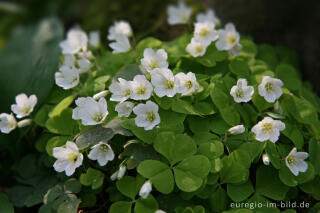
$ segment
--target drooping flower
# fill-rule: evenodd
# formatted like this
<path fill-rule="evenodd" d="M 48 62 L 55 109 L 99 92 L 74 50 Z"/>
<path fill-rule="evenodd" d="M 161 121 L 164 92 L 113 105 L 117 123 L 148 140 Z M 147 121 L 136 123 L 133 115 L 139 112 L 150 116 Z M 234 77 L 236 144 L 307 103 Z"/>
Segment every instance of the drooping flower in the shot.
<path fill-rule="evenodd" d="M 129 82 L 131 93 L 130 98 L 132 98 L 134 100 L 146 100 L 150 98 L 152 93 L 152 88 L 153 90 L 152 84 L 148 81 L 144 75 L 136 75 L 133 80 Z"/>
<path fill-rule="evenodd" d="M 270 164 L 270 160 L 269 156 L 265 153 L 264 155 L 263 153 L 262 160 L 264 164 L 264 165 L 269 166 Z"/>
<path fill-rule="evenodd" d="M 93 31 L 89 33 L 89 42 L 90 46 L 94 47 L 95 48 L 99 47 L 100 45 L 100 35 L 99 31 Z"/>
<path fill-rule="evenodd" d="M 125 21 L 116 21 L 109 29 L 108 40 L 116 40 L 119 34 L 120 35 L 125 35 L 123 36 L 128 37 L 132 36 L 132 29 L 129 23 Z"/>
<path fill-rule="evenodd" d="M 118 81 L 120 82 L 115 81 L 114 80 L 110 86 L 109 85 L 109 90 L 112 94 L 110 100 L 113 101 L 121 102 L 126 100 L 130 97 L 131 93 L 129 82 L 124 79 L 120 78 L 118 78 Z"/>
<path fill-rule="evenodd" d="M 298 176 L 299 172 L 306 172 L 308 168 L 308 164 L 304 161 L 309 157 L 309 154 L 306 152 L 297 152 L 297 151 L 296 147 L 294 147 L 285 159 L 286 165 L 295 176 Z"/>
<path fill-rule="evenodd" d="M 273 120 L 273 119 L 269 117 L 265 117 L 262 121 L 259 122 L 252 128 L 252 132 L 254 132 L 256 136 L 255 135 L 257 141 L 263 142 L 269 140 L 274 143 L 277 141 L 278 141 L 280 135 L 280 131 L 283 131 L 285 128 L 285 124 L 281 121 L 277 120 Z"/>
<path fill-rule="evenodd" d="M 95 125 L 100 124 L 104 121 L 108 114 L 106 98 L 100 98 L 99 101 L 95 101 L 92 97 L 85 97 L 87 98 L 79 97 L 75 102 L 77 106 L 73 111 L 72 118 L 75 120 L 81 120 L 83 125 Z"/>
<path fill-rule="evenodd" d="M 280 97 L 281 97 L 282 93 L 282 89 L 283 83 L 280 79 L 273 78 L 269 76 L 264 76 L 262 81 L 260 85 L 258 87 L 259 94 L 264 97 L 267 102 L 272 103 Z"/>
<path fill-rule="evenodd" d="M 129 51 L 131 47 L 128 37 L 122 34 L 117 34 L 115 40 L 116 41 L 109 44 L 109 46 L 114 50 L 111 52 L 116 53 L 124 53 Z"/>
<path fill-rule="evenodd" d="M 53 156 L 57 159 L 54 164 L 53 166 L 54 168 L 57 172 L 61 172 L 65 171 L 66 176 L 71 176 L 75 171 L 75 169 L 81 166 L 83 160 L 83 156 L 79 151 L 77 146 L 74 142 L 68 141 L 67 141 L 65 149 L 64 147 L 57 147 L 53 148 Z"/>
<path fill-rule="evenodd" d="M 112 161 L 114 159 L 115 155 L 110 145 L 102 141 L 98 143 L 91 147 L 91 150 L 88 155 L 88 158 L 92 160 L 97 160 L 99 165 L 101 166 L 105 166 L 106 165 L 108 161 Z"/>
<path fill-rule="evenodd" d="M 145 182 L 140 189 L 139 194 L 139 196 L 143 198 L 144 199 L 146 199 L 149 195 L 152 190 L 152 185 L 150 180 L 149 180 Z"/>
<path fill-rule="evenodd" d="M 141 65 L 149 72 L 153 71 L 156 68 L 168 68 L 169 65 L 168 64 L 167 60 L 168 56 L 165 50 L 164 49 L 160 49 L 155 52 L 152 48 L 146 48 L 144 51 L 144 58 L 141 59 Z"/>
<path fill-rule="evenodd" d="M 118 171 L 117 171 L 111 175 L 110 179 L 113 181 L 117 179 L 118 180 L 122 179 L 126 171 L 126 167 L 125 165 L 121 165 Z"/>
<path fill-rule="evenodd" d="M 107 92 L 109 91 L 106 90 L 102 91 L 98 93 L 96 93 L 93 97 L 93 99 L 98 100 L 103 97 L 104 97 L 109 93 Z"/>
<path fill-rule="evenodd" d="M 191 15 L 192 9 L 188 7 L 187 6 L 182 0 L 180 0 L 178 4 L 179 5 L 169 5 L 167 10 L 168 16 L 168 22 L 170 25 L 181 24 L 185 24 L 188 22 Z"/>
<path fill-rule="evenodd" d="M 194 26 L 195 26 L 194 33 L 194 37 L 197 41 L 206 45 L 208 45 L 212 42 L 218 39 L 218 34 L 216 30 L 215 31 L 215 27 L 214 23 L 209 22 L 205 22 L 203 23 L 195 23 Z"/>
<path fill-rule="evenodd" d="M 225 50 L 230 51 L 229 54 L 229 55 L 233 56 L 232 55 L 239 53 L 242 47 L 239 42 L 240 40 L 240 34 L 236 31 L 235 26 L 231 23 L 227 23 L 224 29 L 218 30 L 219 39 L 217 40 L 216 45 L 217 49 L 220 50 Z"/>
<path fill-rule="evenodd" d="M 160 117 L 158 113 L 158 105 L 151 101 L 147 101 L 146 104 L 139 104 L 135 107 L 133 108 L 133 112 L 138 116 L 135 118 L 135 122 L 138 127 L 142 127 L 146 130 L 150 130 L 160 123 Z"/>
<path fill-rule="evenodd" d="M 175 77 L 176 81 L 177 79 L 178 88 L 177 93 L 181 93 L 184 97 L 184 95 L 188 95 L 195 92 L 199 89 L 199 83 L 197 82 L 195 74 L 191 72 L 188 72 L 187 74 L 180 72 Z"/>
<path fill-rule="evenodd" d="M 211 9 L 208 10 L 204 13 L 198 13 L 196 17 L 196 21 L 200 23 L 209 22 L 214 23 L 212 24 L 219 25 L 220 23 L 220 19 L 215 15 L 215 11 Z"/>
<path fill-rule="evenodd" d="M 81 74 L 88 72 L 90 69 L 91 64 L 89 59 L 87 58 L 82 54 L 78 54 L 76 58 L 74 55 L 67 54 L 69 55 L 64 55 L 64 62 L 62 66 L 62 67 L 67 66 L 69 69 L 76 68 L 80 75 Z"/>
<path fill-rule="evenodd" d="M 241 134 L 245 132 L 245 128 L 244 125 L 239 125 L 235 126 L 229 129 L 228 132 L 231 134 L 236 135 Z"/>
<path fill-rule="evenodd" d="M 198 41 L 194 38 L 192 38 L 191 42 L 187 45 L 186 50 L 189 53 L 194 57 L 197 57 L 205 55 L 207 47 L 207 45 Z"/>
<path fill-rule="evenodd" d="M 58 73 L 57 71 L 55 74 L 55 81 L 58 86 L 61 87 L 66 90 L 70 89 L 78 85 L 79 83 L 79 73 L 75 67 L 74 66 L 70 67 L 66 66 L 61 66 Z"/>
<path fill-rule="evenodd" d="M 31 125 L 32 121 L 31 119 L 26 119 L 19 121 L 17 124 L 18 127 L 21 128 Z"/>
<path fill-rule="evenodd" d="M 15 113 L 17 118 L 22 118 L 30 115 L 33 111 L 37 103 L 37 97 L 36 95 L 32 95 L 29 97 L 25 94 L 24 93 L 17 95 L 15 98 L 16 104 L 11 105 L 11 111 Z"/>
<path fill-rule="evenodd" d="M 253 93 L 254 95 L 254 90 L 253 86 L 248 86 L 247 84 L 247 80 L 245 79 L 240 78 L 237 82 L 237 85 L 233 86 L 230 91 L 230 95 L 232 95 L 234 99 L 234 101 L 238 103 L 243 102 L 248 102 L 251 100 Z"/>
<path fill-rule="evenodd" d="M 75 54 L 81 51 L 85 51 L 87 50 L 88 38 L 86 33 L 80 29 L 74 28 L 75 29 L 70 29 L 67 34 L 67 39 L 63 41 L 59 44 L 62 49 L 62 53 L 65 54 Z"/>
<path fill-rule="evenodd" d="M 0 116 L 0 131 L 3 133 L 8 134 L 17 127 L 17 123 L 15 118 L 13 114 L 1 113 Z"/>
<path fill-rule="evenodd" d="M 118 112 L 118 116 L 121 117 L 129 117 L 132 112 L 134 105 L 134 103 L 127 101 L 123 101 L 125 102 L 121 102 L 116 105 L 115 110 L 116 111 Z"/>
<path fill-rule="evenodd" d="M 151 74 L 151 82 L 155 88 L 154 87 L 154 91 L 157 95 L 157 96 L 161 97 L 165 96 L 172 97 L 176 94 L 178 89 L 177 82 L 171 70 L 166 68 L 156 68 Z"/>

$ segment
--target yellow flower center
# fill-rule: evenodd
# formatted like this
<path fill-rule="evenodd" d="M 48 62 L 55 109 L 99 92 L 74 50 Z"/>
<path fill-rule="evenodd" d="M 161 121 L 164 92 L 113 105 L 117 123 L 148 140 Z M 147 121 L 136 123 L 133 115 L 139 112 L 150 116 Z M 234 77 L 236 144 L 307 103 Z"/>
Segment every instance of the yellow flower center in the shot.
<path fill-rule="evenodd" d="M 265 132 L 270 132 L 271 131 L 273 126 L 272 123 L 267 122 L 263 124 L 262 127 L 262 131 Z"/>
<path fill-rule="evenodd" d="M 100 113 L 96 113 L 93 118 L 94 121 L 99 122 L 103 119 L 103 115 L 100 111 Z"/>
<path fill-rule="evenodd" d="M 77 81 L 77 77 L 73 77 L 72 79 L 72 83 L 76 82 Z"/>
<path fill-rule="evenodd" d="M 267 92 L 271 92 L 273 89 L 273 84 L 269 82 L 267 83 L 266 83 L 264 87 Z"/>
<path fill-rule="evenodd" d="M 168 80 L 165 85 L 166 87 L 166 89 L 173 89 L 174 87 L 174 82 L 172 80 Z"/>
<path fill-rule="evenodd" d="M 74 152 L 70 153 L 68 155 L 68 160 L 73 163 L 75 163 L 77 161 L 78 157 L 78 155 Z"/>
<path fill-rule="evenodd" d="M 14 128 L 15 126 L 15 122 L 10 122 L 10 124 L 9 122 L 10 128 Z"/>
<path fill-rule="evenodd" d="M 189 81 L 186 81 L 185 86 L 187 89 L 191 89 L 193 86 L 193 82 L 191 80 L 187 80 Z"/>
<path fill-rule="evenodd" d="M 146 118 L 151 124 L 156 118 L 156 116 L 154 112 L 147 112 L 147 118 Z"/>
<path fill-rule="evenodd" d="M 125 96 L 129 96 L 131 93 L 130 89 L 126 89 L 125 92 Z"/>
<path fill-rule="evenodd" d="M 207 37 L 210 33 L 210 32 L 207 28 L 203 28 L 199 31 L 201 32 L 199 33 L 201 37 Z"/>
<path fill-rule="evenodd" d="M 183 22 L 187 22 L 188 20 L 188 16 L 185 12 L 185 14 L 181 15 L 181 21 Z"/>
<path fill-rule="evenodd" d="M 196 53 L 200 53 L 203 52 L 203 46 L 199 45 L 198 44 L 195 48 Z"/>
<path fill-rule="evenodd" d="M 235 94 L 237 98 L 243 98 L 244 94 L 243 90 L 239 89 L 240 90 L 237 90 Z"/>
<path fill-rule="evenodd" d="M 235 34 L 230 34 L 229 36 L 228 34 L 227 40 L 227 44 L 231 45 L 235 43 L 236 42 L 236 38 Z"/>
<path fill-rule="evenodd" d="M 26 114 L 30 111 L 31 107 L 27 106 L 23 108 L 22 112 L 25 114 Z"/>
<path fill-rule="evenodd" d="M 136 88 L 136 93 L 139 95 L 144 95 L 145 94 L 147 89 L 146 90 L 146 86 L 145 88 L 143 85 L 140 86 Z"/>
<path fill-rule="evenodd" d="M 289 165 L 294 164 L 295 164 L 296 160 L 294 156 L 290 155 L 291 156 L 288 156 L 287 160 L 288 164 L 291 164 Z"/>
<path fill-rule="evenodd" d="M 156 62 L 157 61 L 151 60 L 149 64 L 149 68 L 152 69 L 159 68 L 159 64 Z"/>

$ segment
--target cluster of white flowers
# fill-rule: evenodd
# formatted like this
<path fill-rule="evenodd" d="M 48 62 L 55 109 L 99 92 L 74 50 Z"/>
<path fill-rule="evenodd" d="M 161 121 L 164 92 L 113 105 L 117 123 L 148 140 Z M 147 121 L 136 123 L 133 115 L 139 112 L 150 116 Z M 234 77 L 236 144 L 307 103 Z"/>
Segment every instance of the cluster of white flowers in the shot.
<path fill-rule="evenodd" d="M 21 119 L 29 116 L 33 111 L 37 103 L 37 99 L 36 95 L 32 95 L 28 97 L 26 94 L 23 93 L 18 95 L 15 98 L 16 103 L 11 105 L 11 111 L 15 114 L 18 119 Z M 4 113 L 0 113 L 0 131 L 3 133 L 8 134 L 17 127 L 21 128 L 29 125 L 33 122 L 32 121 L 31 119 L 24 119 L 18 122 L 13 114 Z"/>
<path fill-rule="evenodd" d="M 57 159 L 53 166 L 57 172 L 61 172 L 65 171 L 66 176 L 71 176 L 75 172 L 76 168 L 81 167 L 83 160 L 83 154 L 79 150 L 79 149 L 75 142 L 67 141 L 65 147 L 55 147 L 53 150 L 53 156 Z M 102 141 L 92 146 L 90 151 L 87 157 L 92 160 L 96 160 L 100 166 L 106 166 L 107 162 L 113 160 L 115 155 L 110 145 Z"/>
<path fill-rule="evenodd" d="M 108 40 L 113 41 L 108 45 L 113 49 L 113 53 L 122 53 L 127 52 L 129 51 L 131 47 L 129 39 L 133 34 L 132 28 L 131 27 L 129 23 L 125 21 L 116 21 L 109 29 L 109 33 L 107 37 Z"/>
<path fill-rule="evenodd" d="M 135 106 L 135 103 L 126 100 L 131 99 L 135 101 L 146 100 L 152 97 L 152 91 L 159 97 L 173 97 L 177 94 L 186 95 L 196 92 L 199 88 L 199 84 L 194 73 L 190 72 L 186 74 L 181 72 L 175 75 L 173 73 L 168 67 L 169 66 L 167 60 L 168 57 L 166 51 L 162 49 L 155 51 L 151 48 L 146 48 L 144 51 L 144 58 L 141 59 L 141 69 L 151 74 L 151 82 L 147 80 L 146 75 L 136 75 L 131 82 L 118 77 L 118 81 L 113 81 L 108 90 L 112 93 L 110 100 L 118 102 L 115 109 L 120 117 L 129 117 L 132 112 L 136 115 L 135 122 L 137 126 L 142 127 L 146 130 L 150 130 L 160 123 L 160 118 L 158 112 L 159 108 L 155 103 L 149 100 L 145 104 L 141 103 Z"/>
<path fill-rule="evenodd" d="M 100 43 L 100 36 L 98 32 L 94 31 L 89 33 L 89 40 L 86 33 L 79 28 L 73 28 L 68 31 L 66 40 L 65 40 L 60 43 L 60 47 L 61 47 L 64 60 L 60 66 L 59 71 L 55 73 L 55 81 L 58 86 L 66 90 L 74 87 L 79 84 L 80 74 L 86 73 L 90 70 L 91 64 L 90 59 L 94 58 L 93 57 L 91 51 L 88 50 L 88 44 L 93 48 L 99 47 Z"/>
<path fill-rule="evenodd" d="M 240 43 L 240 34 L 237 32 L 235 27 L 234 24 L 230 23 L 229 23 L 227 24 L 226 24 L 224 29 L 222 29 L 218 30 L 218 37 L 219 37 L 216 43 L 216 48 L 219 50 L 224 51 L 222 50 L 228 51 L 229 55 L 229 56 L 238 55 L 239 55 L 242 48 L 242 46 Z"/>

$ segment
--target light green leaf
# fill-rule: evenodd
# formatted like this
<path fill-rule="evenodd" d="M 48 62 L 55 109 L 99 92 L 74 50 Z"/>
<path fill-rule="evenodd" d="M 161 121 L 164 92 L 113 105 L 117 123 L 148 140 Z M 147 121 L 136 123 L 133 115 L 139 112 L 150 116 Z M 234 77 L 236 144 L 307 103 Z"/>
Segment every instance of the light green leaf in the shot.
<path fill-rule="evenodd" d="M 114 203 L 113 203 L 110 208 L 110 213 L 131 213 L 132 202 L 131 204 L 131 202 L 123 201 L 119 201 Z"/>
<path fill-rule="evenodd" d="M 238 78 L 248 78 L 250 74 L 250 70 L 248 64 L 244 61 L 236 60 L 232 60 L 229 65 L 229 67 L 230 71 L 236 75 L 237 75 Z"/>
<path fill-rule="evenodd" d="M 62 146 L 66 143 L 69 138 L 70 137 L 64 136 L 54 136 L 56 137 L 52 137 L 47 143 L 46 148 L 47 153 L 51 156 L 52 156 L 52 152 L 53 148 Z"/>
<path fill-rule="evenodd" d="M 117 181 L 116 186 L 119 191 L 124 195 L 132 199 L 134 199 L 137 194 L 139 191 L 145 180 L 140 176 L 139 175 L 135 178 L 130 176 L 126 176 L 121 179 Z"/>
<path fill-rule="evenodd" d="M 86 186 L 91 186 L 92 190 L 93 190 L 97 189 L 103 185 L 104 175 L 103 173 L 98 170 L 92 168 L 88 168 L 87 172 L 82 174 L 81 173 L 80 179 L 80 183 Z"/>
<path fill-rule="evenodd" d="M 134 213 L 155 213 L 155 212 L 158 208 L 158 204 L 156 199 L 151 195 L 149 195 L 146 199 L 140 198 L 137 201 L 134 208 Z"/>
<path fill-rule="evenodd" d="M 247 199 L 254 191 L 254 189 L 250 180 L 245 183 L 239 185 L 231 184 L 227 184 L 227 192 L 230 198 L 235 202 L 241 202 Z"/>
<path fill-rule="evenodd" d="M 153 129 L 148 131 L 143 129 L 144 128 L 138 127 L 136 125 L 134 119 L 131 119 L 127 120 L 122 123 L 121 124 L 122 127 L 129 130 L 137 137 L 143 141 L 149 144 L 152 144 L 157 134 L 157 132 L 156 128 Z"/>
<path fill-rule="evenodd" d="M 224 152 L 224 147 L 221 141 L 216 140 L 209 142 L 200 144 L 198 148 L 198 154 L 204 155 L 210 159 L 214 159 L 221 156 Z"/>
<path fill-rule="evenodd" d="M 49 114 L 49 118 L 54 118 L 52 117 L 60 116 L 63 111 L 71 105 L 76 97 L 76 95 L 74 94 L 71 95 L 65 98 L 58 104 L 53 108 Z"/>
<path fill-rule="evenodd" d="M 161 131 L 172 131 L 176 133 L 182 133 L 184 130 L 184 125 L 183 123 L 185 119 L 186 115 L 181 113 L 172 112 L 171 110 L 161 110 L 160 108 L 159 113 L 161 119 L 160 126 Z"/>
<path fill-rule="evenodd" d="M 53 117 L 48 120 L 47 121 L 45 125 L 48 130 L 53 133 L 64 135 L 72 135 L 78 132 L 79 131 L 79 127 L 78 126 L 77 121 L 73 120 L 72 117 L 72 109 L 70 108 L 66 108 L 60 115 L 60 116 Z"/>

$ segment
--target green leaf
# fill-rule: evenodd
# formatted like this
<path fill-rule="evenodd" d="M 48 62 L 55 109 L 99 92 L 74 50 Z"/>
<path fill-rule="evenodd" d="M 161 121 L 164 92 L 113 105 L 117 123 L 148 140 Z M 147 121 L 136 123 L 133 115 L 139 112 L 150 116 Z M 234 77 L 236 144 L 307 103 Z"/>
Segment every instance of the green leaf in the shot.
<path fill-rule="evenodd" d="M 127 120 L 122 123 L 121 124 L 122 127 L 131 131 L 136 137 L 149 144 L 152 144 L 157 134 L 157 132 L 156 128 L 153 129 L 148 131 L 143 129 L 144 128 L 138 127 L 136 125 L 134 119 L 130 119 L 128 120 Z"/>
<path fill-rule="evenodd" d="M 64 135 L 72 135 L 77 132 L 79 131 L 78 125 L 76 121 L 72 119 L 72 109 L 70 108 L 66 108 L 60 115 L 60 116 L 53 117 L 48 120 L 47 121 L 45 125 L 48 130 L 53 133 Z"/>
<path fill-rule="evenodd" d="M 216 173 L 220 172 L 223 167 L 223 161 L 219 158 L 214 158 L 216 159 L 212 159 L 211 162 L 211 168 L 210 172 L 212 173 Z"/>
<path fill-rule="evenodd" d="M 306 100 L 298 98 L 299 97 L 293 96 L 293 101 L 295 105 L 296 113 L 293 111 L 292 113 L 295 118 L 299 121 L 305 124 L 313 124 L 318 122 L 318 114 L 316 110 L 311 103 Z"/>
<path fill-rule="evenodd" d="M 210 159 L 214 159 L 221 156 L 224 152 L 224 147 L 221 141 L 216 140 L 209 142 L 200 144 L 198 148 L 198 154 L 204 155 Z"/>
<path fill-rule="evenodd" d="M 80 182 L 76 179 L 74 178 L 70 178 L 72 179 L 69 179 L 65 182 L 63 187 L 64 187 L 65 194 L 66 193 L 71 193 L 69 192 L 75 193 L 79 193 L 81 190 L 81 186 Z"/>
<path fill-rule="evenodd" d="M 14 213 L 14 208 L 13 206 L 8 199 L 7 195 L 3 193 L 0 193 L 0 212 L 5 213 Z"/>
<path fill-rule="evenodd" d="M 134 213 L 155 213 L 155 212 L 158 208 L 158 204 L 156 199 L 151 195 L 149 195 L 146 199 L 140 198 L 137 201 L 134 208 Z"/>
<path fill-rule="evenodd" d="M 244 52 L 248 54 L 249 55 L 253 56 L 253 57 L 257 55 L 258 51 L 256 44 L 251 40 L 246 39 L 242 39 L 241 38 L 240 43 L 242 46 L 242 52 Z"/>
<path fill-rule="evenodd" d="M 36 151 L 43 152 L 47 149 L 46 148 L 47 143 L 53 136 L 52 134 L 48 134 L 46 133 L 44 134 L 43 134 L 39 137 L 35 143 L 35 148 L 38 150 Z"/>
<path fill-rule="evenodd" d="M 112 139 L 114 135 L 114 133 L 111 128 L 106 128 L 99 126 L 95 126 L 77 135 L 75 141 L 77 145 L 80 149 L 83 149 L 96 144 L 100 142 L 101 141 L 108 141 Z"/>
<path fill-rule="evenodd" d="M 317 175 L 318 174 L 319 176 L 320 172 L 320 154 L 319 156 L 320 150 L 320 141 L 313 138 L 311 138 L 311 140 L 309 142 L 309 157 L 310 161 L 314 166 Z"/>
<path fill-rule="evenodd" d="M 215 112 L 213 104 L 209 102 L 198 102 L 194 104 L 194 106 L 195 110 L 199 112 L 199 114 L 204 115 L 210 115 L 215 114 Z"/>
<path fill-rule="evenodd" d="M 211 121 L 211 129 L 213 132 L 222 135 L 220 134 L 225 134 L 227 132 L 230 127 L 222 118 L 220 115 L 215 115 Z"/>
<path fill-rule="evenodd" d="M 303 136 L 301 132 L 298 128 L 297 126 L 290 124 L 292 123 L 286 122 L 285 123 L 285 127 L 286 127 L 284 131 L 281 132 L 293 142 L 297 149 L 301 149 L 302 148 L 304 144 L 304 140 Z"/>
<path fill-rule="evenodd" d="M 131 213 L 132 202 L 131 204 L 131 202 L 123 201 L 119 201 L 114 203 L 113 203 L 110 208 L 110 213 Z"/>
<path fill-rule="evenodd" d="M 163 43 L 162 48 L 164 48 L 168 54 L 168 60 L 169 64 L 175 64 L 178 60 L 180 58 L 183 56 L 187 55 L 187 53 L 185 49 L 187 45 L 190 41 L 192 36 L 191 34 L 185 34 L 172 41 L 166 42 Z"/>
<path fill-rule="evenodd" d="M 65 196 L 69 198 L 61 204 L 59 206 L 57 212 L 62 213 L 77 213 L 79 205 L 81 201 L 74 195 L 73 194 L 69 194 Z"/>
<path fill-rule="evenodd" d="M 223 211 L 224 210 L 228 208 L 228 198 L 227 194 L 223 188 L 219 187 L 215 192 L 210 195 L 209 200 L 210 207 L 213 212 L 218 212 L 218 213 Z"/>
<path fill-rule="evenodd" d="M 188 122 L 189 127 L 193 133 L 202 132 L 200 133 L 209 132 L 212 125 L 210 122 L 210 119 L 202 117 L 196 116 L 188 116 L 187 120 Z"/>
<path fill-rule="evenodd" d="M 199 112 L 195 109 L 193 105 L 192 105 L 188 102 L 184 100 L 180 99 L 176 100 L 172 102 L 172 107 L 171 107 L 173 111 L 180 113 L 187 114 L 195 115 L 199 115 Z"/>
<path fill-rule="evenodd" d="M 150 179 L 154 187 L 160 192 L 164 194 L 168 194 L 172 192 L 174 187 L 174 181 L 172 172 L 169 166 L 159 161 L 153 160 L 145 160 L 139 164 L 137 171 L 140 174 L 146 178 Z"/>
<path fill-rule="evenodd" d="M 278 62 L 275 50 L 274 49 L 274 48 L 269 45 L 265 44 L 261 44 L 263 45 L 259 45 L 258 49 L 258 53 L 257 58 L 261 59 L 266 62 L 271 70 L 273 70 L 276 66 Z"/>
<path fill-rule="evenodd" d="M 254 191 L 254 189 L 250 180 L 245 183 L 239 185 L 231 184 L 227 184 L 227 192 L 230 198 L 235 202 L 241 202 L 247 199 Z"/>
<path fill-rule="evenodd" d="M 49 119 L 49 113 L 53 108 L 53 106 L 49 105 L 43 105 L 40 109 L 36 114 L 34 120 L 36 124 L 42 127 L 46 127 L 45 126 L 46 121 Z"/>
<path fill-rule="evenodd" d="M 160 127 L 161 131 L 172 131 L 176 133 L 181 133 L 184 131 L 184 127 L 183 123 L 185 119 L 186 115 L 184 114 L 173 112 L 170 110 L 164 110 L 160 109 L 159 111 L 160 119 L 161 117 Z"/>
<path fill-rule="evenodd" d="M 92 186 L 90 187 L 94 190 L 97 189 L 103 185 L 104 175 L 103 173 L 98 170 L 92 168 L 88 168 L 87 172 L 83 174 L 81 174 L 80 179 L 80 183 L 86 186 Z"/>
<path fill-rule="evenodd" d="M 171 164 L 172 165 L 192 155 L 196 152 L 196 145 L 192 138 L 186 135 L 180 134 L 175 134 L 172 132 L 161 132 L 156 138 L 154 145 L 155 150 L 163 155 L 168 159 Z"/>
<path fill-rule="evenodd" d="M 200 188 L 203 182 L 203 179 L 207 176 L 209 172 L 211 167 L 210 162 L 205 156 L 199 155 L 194 155 L 196 156 L 192 156 L 185 159 L 175 167 L 174 166 L 174 171 L 176 183 L 178 187 L 179 188 L 183 191 L 187 192 L 191 192 L 195 191 Z"/>
<path fill-rule="evenodd" d="M 244 61 L 236 60 L 232 60 L 229 65 L 229 67 L 230 71 L 236 75 L 240 78 L 248 78 L 250 74 L 250 70 L 248 64 Z"/>
<path fill-rule="evenodd" d="M 256 192 L 260 195 L 261 195 L 265 196 L 274 200 L 283 200 L 285 197 L 289 189 L 289 187 L 283 184 L 280 180 L 277 174 L 279 172 L 272 167 L 260 166 L 257 171 L 256 176 Z"/>
<path fill-rule="evenodd" d="M 103 75 L 105 76 L 101 76 L 95 79 L 94 80 L 94 85 L 93 92 L 96 93 L 100 92 L 104 90 L 105 90 L 106 86 L 106 84 L 109 80 L 110 79 L 110 75 Z"/>
<path fill-rule="evenodd" d="M 288 64 L 279 64 L 276 68 L 275 72 L 277 77 L 283 81 L 285 87 L 291 90 L 298 90 L 302 85 L 302 83 L 298 74 L 294 67 Z"/>
<path fill-rule="evenodd" d="M 276 169 L 280 169 L 281 163 L 281 158 L 278 152 L 276 144 L 275 144 L 271 142 L 267 142 L 266 148 L 266 152 L 269 157 L 271 163 Z"/>
<path fill-rule="evenodd" d="M 229 106 L 227 107 L 222 108 L 224 109 L 220 109 L 220 112 L 222 117 L 226 122 L 227 123 L 231 126 L 235 126 L 239 124 L 240 124 L 240 116 L 236 109 L 232 106 Z"/>
<path fill-rule="evenodd" d="M 260 112 L 261 112 L 273 106 L 273 104 L 272 103 L 268 103 L 264 98 L 264 97 L 261 96 L 257 93 L 259 92 L 255 92 L 252 97 L 252 101 L 255 106 L 259 111 Z M 255 91 L 259 91 L 258 90 L 255 86 Z"/>
<path fill-rule="evenodd" d="M 47 143 L 46 148 L 47 153 L 51 156 L 52 156 L 52 152 L 53 148 L 63 146 L 67 141 L 69 137 L 65 136 L 54 136 L 56 137 L 52 137 Z"/>
<path fill-rule="evenodd" d="M 160 47 L 162 45 L 162 41 L 159 40 L 155 38 L 151 37 L 148 37 L 144 39 L 139 42 L 136 47 L 137 54 L 139 59 L 142 58 L 143 58 L 143 54 L 145 49 L 148 48 L 152 48 L 156 49 Z"/>
<path fill-rule="evenodd" d="M 53 108 L 49 114 L 49 118 L 54 118 L 52 117 L 60 116 L 63 111 L 71 105 L 76 97 L 76 95 L 72 94 L 74 95 L 71 95 L 65 98 L 58 104 Z"/>
<path fill-rule="evenodd" d="M 134 64 L 135 65 L 129 65 L 124 67 L 119 71 L 118 71 L 114 77 L 115 80 L 119 79 L 117 78 L 122 78 L 129 81 L 129 80 L 133 80 L 133 79 L 136 75 L 143 74 L 140 69 L 139 66 Z"/>
<path fill-rule="evenodd" d="M 134 199 L 144 182 L 144 178 L 138 175 L 136 178 L 130 176 L 126 176 L 121 179 L 117 181 L 116 186 L 119 191 L 124 195 L 132 199 Z"/>

